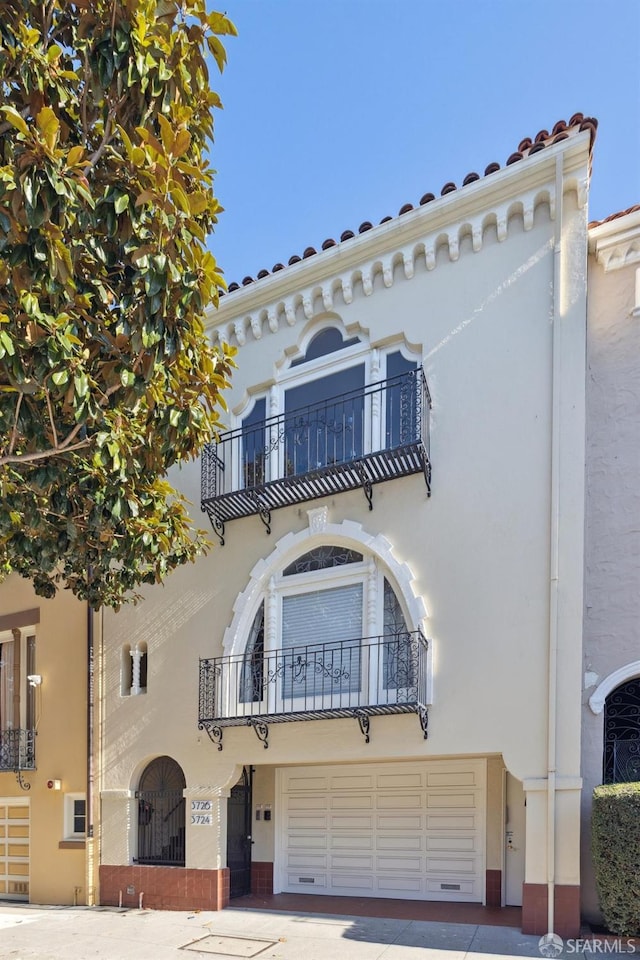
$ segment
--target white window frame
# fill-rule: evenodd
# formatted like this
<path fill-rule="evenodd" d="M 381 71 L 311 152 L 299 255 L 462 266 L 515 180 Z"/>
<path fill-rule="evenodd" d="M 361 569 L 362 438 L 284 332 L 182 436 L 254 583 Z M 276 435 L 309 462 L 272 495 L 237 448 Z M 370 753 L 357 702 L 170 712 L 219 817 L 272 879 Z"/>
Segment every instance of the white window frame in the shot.
<path fill-rule="evenodd" d="M 87 809 L 86 798 L 86 793 L 66 793 L 64 796 L 64 809 L 63 836 L 64 840 L 86 840 Z M 75 801 L 84 801 L 85 807 L 85 830 L 82 832 L 74 832 L 73 828 L 74 820 L 74 805 Z"/>
<path fill-rule="evenodd" d="M 387 356 L 398 352 L 409 362 L 415 362 L 418 367 L 422 362 L 422 354 L 411 350 L 403 340 L 388 344 L 383 348 L 372 347 L 363 333 L 358 334 L 360 342 L 308 361 L 292 366 L 293 361 L 303 358 L 313 339 L 324 330 L 332 328 L 338 330 L 345 340 L 351 337 L 340 325 L 333 322 L 316 327 L 304 337 L 304 344 L 293 357 L 289 358 L 284 368 L 277 371 L 275 380 L 268 389 L 253 393 L 249 389 L 249 398 L 234 417 L 235 430 L 241 431 L 244 419 L 249 416 L 258 401 L 265 400 L 265 420 L 285 413 L 285 398 L 287 390 L 310 383 L 327 375 L 344 371 L 364 363 L 364 388 L 387 379 Z M 365 421 L 363 425 L 363 455 L 371 452 L 368 448 L 370 437 L 379 435 L 381 439 L 386 435 L 386 406 L 378 395 L 378 403 L 365 404 Z M 240 466 L 242 461 L 242 436 L 239 432 L 236 442 L 239 448 L 234 452 L 233 461 L 235 465 L 234 475 L 229 477 L 230 489 L 238 490 L 243 488 Z M 284 476 L 284 444 L 272 453 L 273 460 L 268 476 L 280 479 Z M 377 427 L 371 423 L 377 418 Z"/>
<path fill-rule="evenodd" d="M 0 645 L 11 642 L 19 644 L 20 665 L 19 690 L 19 723 L 16 728 L 12 718 L 8 723 L 0 714 L 0 731 L 7 730 L 26 729 L 27 715 L 27 637 L 36 637 L 36 631 L 34 626 L 16 628 L 21 635 L 17 642 L 13 630 L 9 629 L 0 632 Z M 0 683 L 5 682 L 0 677 Z M 0 671 L 5 668 L 2 664 Z"/>

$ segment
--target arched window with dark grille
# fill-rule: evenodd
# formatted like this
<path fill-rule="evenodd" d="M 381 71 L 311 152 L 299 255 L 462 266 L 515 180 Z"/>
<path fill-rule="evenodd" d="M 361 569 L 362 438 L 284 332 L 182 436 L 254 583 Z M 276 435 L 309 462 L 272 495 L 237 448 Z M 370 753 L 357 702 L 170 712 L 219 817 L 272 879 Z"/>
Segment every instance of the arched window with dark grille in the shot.
<path fill-rule="evenodd" d="M 135 862 L 143 864 L 185 866 L 185 800 L 183 794 L 186 784 L 184 774 L 178 763 L 170 757 L 162 756 L 151 761 L 142 773 L 136 795 L 138 802 L 138 854 Z"/>
<path fill-rule="evenodd" d="M 636 677 L 620 685 L 609 694 L 605 702 L 604 733 L 603 783 L 616 783 L 640 781 L 640 677 Z"/>

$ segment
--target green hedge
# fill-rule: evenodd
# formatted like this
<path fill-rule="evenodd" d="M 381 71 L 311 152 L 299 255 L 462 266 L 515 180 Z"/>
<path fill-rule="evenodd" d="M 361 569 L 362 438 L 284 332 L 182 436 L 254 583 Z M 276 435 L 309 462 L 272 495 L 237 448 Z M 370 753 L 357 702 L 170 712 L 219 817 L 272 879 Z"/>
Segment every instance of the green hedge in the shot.
<path fill-rule="evenodd" d="M 592 812 L 592 853 L 595 870 L 596 883 L 601 909 L 606 925 L 611 932 L 624 936 L 640 936 L 640 782 L 599 786 L 594 789 Z"/>

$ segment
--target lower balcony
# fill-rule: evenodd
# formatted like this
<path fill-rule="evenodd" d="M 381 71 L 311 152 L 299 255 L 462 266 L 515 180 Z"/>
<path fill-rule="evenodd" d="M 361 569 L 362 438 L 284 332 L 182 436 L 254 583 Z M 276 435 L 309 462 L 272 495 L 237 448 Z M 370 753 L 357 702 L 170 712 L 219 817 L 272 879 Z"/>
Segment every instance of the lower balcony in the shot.
<path fill-rule="evenodd" d="M 199 689 L 199 726 L 221 750 L 224 728 L 234 726 L 251 726 L 266 748 L 268 744 L 269 725 L 274 723 L 352 717 L 357 720 L 365 740 L 369 742 L 371 717 L 375 715 L 417 713 L 425 739 L 427 735 L 428 664 L 428 642 L 419 631 L 377 637 L 313 644 L 282 650 L 200 660 Z"/>
<path fill-rule="evenodd" d="M 0 730 L 0 771 L 10 771 L 14 772 L 26 770 L 35 770 L 35 731 L 27 729 L 10 729 L 8 730 Z"/>

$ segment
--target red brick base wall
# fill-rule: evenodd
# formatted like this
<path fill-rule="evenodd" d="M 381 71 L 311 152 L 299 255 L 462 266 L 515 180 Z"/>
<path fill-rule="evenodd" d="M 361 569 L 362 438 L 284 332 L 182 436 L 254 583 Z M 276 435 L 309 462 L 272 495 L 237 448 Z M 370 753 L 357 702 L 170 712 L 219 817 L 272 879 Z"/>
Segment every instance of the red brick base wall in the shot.
<path fill-rule="evenodd" d="M 502 906 L 502 871 L 498 869 L 486 869 L 486 907 L 499 908 Z"/>
<path fill-rule="evenodd" d="M 251 893 L 254 895 L 273 895 L 273 862 L 260 862 L 254 861 L 251 865 Z"/>
<path fill-rule="evenodd" d="M 229 872 L 227 868 L 216 870 L 202 870 L 189 868 L 139 865 L 120 866 L 102 865 L 100 869 L 100 905 L 118 906 L 122 891 L 122 905 L 126 907 L 139 907 L 139 894 L 143 894 L 143 908 L 175 910 L 221 910 L 229 904 Z M 126 891 L 133 888 L 132 894 Z"/>
<path fill-rule="evenodd" d="M 580 932 L 580 887 L 576 885 L 555 885 L 554 922 L 554 932 L 563 938 L 578 937 Z M 546 884 L 537 884 L 523 883 L 522 933 L 541 935 L 548 932 L 547 904 L 548 900 Z"/>

